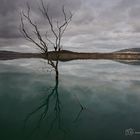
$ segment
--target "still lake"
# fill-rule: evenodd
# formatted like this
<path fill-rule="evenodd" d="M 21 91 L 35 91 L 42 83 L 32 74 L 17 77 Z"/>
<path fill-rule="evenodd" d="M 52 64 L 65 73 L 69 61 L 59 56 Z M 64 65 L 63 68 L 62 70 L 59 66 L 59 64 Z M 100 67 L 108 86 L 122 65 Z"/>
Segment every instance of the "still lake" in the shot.
<path fill-rule="evenodd" d="M 108 60 L 81 60 L 65 62 L 59 62 L 59 80 L 55 81 L 55 73 L 50 66 L 48 66 L 42 59 L 20 59 L 22 60 L 0 61 L 0 139 L 3 140 L 73 140 L 117 140 L 140 139 L 140 134 L 134 134 L 131 136 L 125 136 L 128 134 L 126 130 L 132 128 L 134 132 L 140 132 L 140 66 L 136 65 L 130 65 Z"/>

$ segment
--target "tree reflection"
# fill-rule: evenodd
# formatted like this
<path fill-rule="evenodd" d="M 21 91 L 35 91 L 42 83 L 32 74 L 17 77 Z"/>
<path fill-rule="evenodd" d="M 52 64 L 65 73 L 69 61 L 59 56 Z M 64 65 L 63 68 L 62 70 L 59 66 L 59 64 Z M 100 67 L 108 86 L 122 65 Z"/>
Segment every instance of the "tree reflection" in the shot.
<path fill-rule="evenodd" d="M 40 114 L 38 122 L 36 126 L 33 131 L 33 132 L 40 128 L 42 121 L 46 118 L 47 118 L 49 111 L 51 102 L 53 99 L 54 105 L 54 109 L 53 109 L 55 114 L 55 118 L 53 120 L 51 124 L 51 126 L 49 132 L 53 127 L 56 122 L 58 124 L 58 128 L 62 130 L 63 130 L 61 126 L 61 106 L 59 96 L 58 90 L 59 80 L 58 64 L 58 60 L 54 62 L 55 61 L 49 60 L 48 59 L 48 64 L 50 64 L 55 71 L 55 84 L 53 88 L 51 90 L 47 96 L 44 100 L 42 104 L 36 108 L 30 113 L 26 116 L 24 125 L 24 129 L 25 129 L 29 120 L 36 114 L 41 111 L 41 114 Z"/>
<path fill-rule="evenodd" d="M 48 64 L 50 64 L 54 70 L 55 72 L 55 82 L 54 87 L 47 91 L 47 94 L 42 103 L 26 116 L 24 124 L 24 134 L 28 126 L 33 117 L 37 116 L 39 113 L 39 118 L 38 116 L 36 124 L 34 127 L 31 131 L 30 134 L 30 136 L 32 136 L 41 129 L 41 127 L 44 121 L 46 122 L 50 116 L 50 114 L 53 114 L 50 122 L 50 118 L 48 124 L 48 129 L 46 133 L 47 137 L 51 134 L 51 132 L 54 128 L 59 130 L 63 135 L 64 137 L 68 132 L 69 134 L 69 130 L 64 127 L 63 124 L 62 115 L 61 108 L 62 110 L 62 105 L 61 103 L 58 88 L 59 90 L 59 75 L 58 64 L 58 60 L 56 61 L 48 60 Z M 74 123 L 78 121 L 82 113 L 86 108 L 80 102 L 77 96 L 75 95 L 76 102 L 79 104 L 81 110 L 77 111 L 77 114 L 74 119 Z"/>

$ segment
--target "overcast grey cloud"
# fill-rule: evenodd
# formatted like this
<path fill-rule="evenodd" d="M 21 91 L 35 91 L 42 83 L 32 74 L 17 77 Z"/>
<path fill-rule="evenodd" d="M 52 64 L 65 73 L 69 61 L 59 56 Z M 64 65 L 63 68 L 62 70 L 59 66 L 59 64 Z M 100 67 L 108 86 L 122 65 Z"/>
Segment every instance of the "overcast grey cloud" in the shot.
<path fill-rule="evenodd" d="M 138 0 L 95 0 L 44 0 L 45 3 L 49 5 L 49 12 L 52 17 L 61 20 L 62 16 L 61 8 L 64 4 L 67 9 L 72 11 L 74 14 L 72 21 L 67 30 L 65 34 L 65 37 L 63 41 L 64 45 L 68 47 L 68 49 L 76 50 L 76 49 L 80 48 L 85 51 L 106 51 L 117 50 L 123 48 L 135 47 L 139 47 L 140 43 L 140 1 Z M 26 4 L 27 0 L 4 0 L 0 0 L 0 47 L 8 47 L 17 46 L 17 48 L 24 45 L 32 45 L 25 41 L 21 35 L 19 31 L 20 18 L 19 14 L 21 9 L 26 11 Z M 39 10 L 40 2 L 39 0 L 28 0 L 28 2 L 32 9 L 32 19 L 37 22 L 40 26 L 40 30 L 43 32 L 48 28 L 44 19 Z"/>

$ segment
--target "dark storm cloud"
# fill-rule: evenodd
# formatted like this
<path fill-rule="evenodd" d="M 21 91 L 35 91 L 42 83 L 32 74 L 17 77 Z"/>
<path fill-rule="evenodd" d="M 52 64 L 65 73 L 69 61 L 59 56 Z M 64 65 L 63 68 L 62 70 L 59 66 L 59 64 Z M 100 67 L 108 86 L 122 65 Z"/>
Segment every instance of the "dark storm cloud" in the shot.
<path fill-rule="evenodd" d="M 0 38 L 14 38 L 21 37 L 21 36 L 18 30 L 20 22 L 20 18 L 19 14 L 21 9 L 24 11 L 26 11 L 27 10 L 26 5 L 27 0 L 0 0 Z M 58 17 L 58 19 L 60 15 L 60 11 L 59 7 L 63 7 L 61 6 L 64 5 L 68 6 L 70 10 L 74 10 L 78 7 L 79 7 L 81 3 L 80 0 L 76 1 L 74 0 L 68 1 L 70 0 L 46 0 L 46 1 L 44 0 L 45 3 L 49 5 L 49 11 L 51 16 L 52 14 L 52 17 Z M 40 14 L 39 9 L 40 1 L 34 0 L 28 0 L 28 2 L 30 5 L 32 9 L 32 13 L 33 17 L 31 17 L 35 20 L 38 19 L 41 25 L 41 18 L 42 18 Z"/>
<path fill-rule="evenodd" d="M 67 43 L 71 41 L 81 42 L 81 37 L 85 47 L 87 44 L 85 44 L 89 38 L 95 42 L 100 43 L 108 43 L 112 44 L 114 42 L 119 41 L 119 43 L 124 42 L 129 44 L 133 37 L 137 38 L 139 37 L 140 27 L 140 0 L 44 0 L 45 4 L 49 4 L 49 13 L 53 18 L 57 18 L 60 22 L 62 18 L 62 5 L 66 6 L 67 11 L 70 10 L 74 15 L 65 35 L 65 36 L 70 38 L 67 39 Z M 20 14 L 19 16 L 20 10 L 27 11 L 26 2 L 28 1 L 31 7 L 31 14 L 32 20 L 36 22 L 39 26 L 42 32 L 46 31 L 48 28 L 46 20 L 44 20 L 39 8 L 41 5 L 40 0 L 0 0 L 0 46 L 4 46 L 9 45 L 13 43 L 17 44 L 21 41 L 15 41 L 18 40 L 22 40 L 23 38 L 20 33 L 18 28 L 20 24 Z M 92 45 L 93 41 L 89 41 L 88 46 Z M 28 24 L 26 24 L 26 28 L 30 29 Z M 128 38 L 132 38 L 131 39 L 126 40 Z"/>
<path fill-rule="evenodd" d="M 18 37 L 17 30 L 16 22 L 17 23 L 18 23 L 17 20 L 17 13 L 16 15 L 17 8 L 16 8 L 18 4 L 16 3 L 19 2 L 15 0 L 11 1 L 5 0 L 0 0 L 0 38 L 5 38 Z"/>

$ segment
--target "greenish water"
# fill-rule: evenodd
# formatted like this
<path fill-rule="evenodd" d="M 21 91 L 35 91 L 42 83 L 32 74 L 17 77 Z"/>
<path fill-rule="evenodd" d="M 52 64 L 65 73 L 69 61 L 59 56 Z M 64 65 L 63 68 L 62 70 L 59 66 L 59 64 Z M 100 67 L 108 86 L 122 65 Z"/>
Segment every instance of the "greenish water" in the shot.
<path fill-rule="evenodd" d="M 125 134 L 125 130 L 131 128 L 139 132 L 140 130 L 140 120 L 139 122 L 140 114 L 140 67 L 138 66 L 127 65 L 111 61 L 75 61 L 59 63 L 59 80 L 55 81 L 55 74 L 43 61 L 32 59 L 30 60 L 19 60 L 0 62 L 0 139 L 3 140 L 73 140 L 116 140 L 135 139 L 139 139 L 140 135 L 126 136 Z"/>

